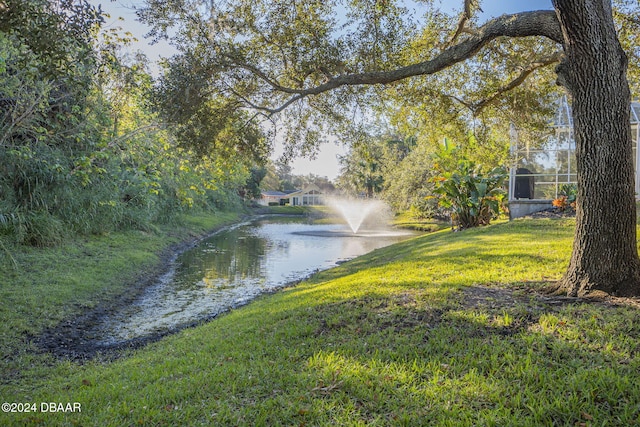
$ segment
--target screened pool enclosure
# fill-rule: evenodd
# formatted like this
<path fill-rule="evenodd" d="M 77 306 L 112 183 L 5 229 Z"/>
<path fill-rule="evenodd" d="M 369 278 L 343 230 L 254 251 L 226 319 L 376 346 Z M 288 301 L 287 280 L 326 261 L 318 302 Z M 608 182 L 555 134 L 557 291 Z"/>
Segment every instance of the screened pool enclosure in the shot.
<path fill-rule="evenodd" d="M 558 107 L 552 125 L 554 130 L 553 135 L 546 140 L 534 146 L 520 141 L 516 131 L 512 131 L 511 142 L 512 166 L 510 170 L 509 199 L 512 216 L 521 216 L 531 212 L 549 207 L 551 200 L 556 199 L 562 191 L 564 185 L 576 183 L 575 148 L 571 111 L 567 100 L 564 96 L 558 103 Z M 637 168 L 640 163 L 638 156 L 637 143 L 640 138 L 640 102 L 632 102 L 630 119 L 632 135 L 634 165 L 636 170 L 635 181 L 635 192 L 640 195 L 640 175 Z"/>

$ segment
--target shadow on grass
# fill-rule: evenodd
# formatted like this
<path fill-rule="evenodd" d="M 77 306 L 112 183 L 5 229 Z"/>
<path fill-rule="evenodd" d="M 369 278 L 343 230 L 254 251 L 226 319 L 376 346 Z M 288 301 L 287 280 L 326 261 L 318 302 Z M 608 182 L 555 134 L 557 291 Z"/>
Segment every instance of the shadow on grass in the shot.
<path fill-rule="evenodd" d="M 638 423 L 640 415 L 640 387 L 634 379 L 638 361 L 631 362 L 640 334 L 637 326 L 633 331 L 635 344 L 621 342 L 615 335 L 595 337 L 589 333 L 589 324 L 595 318 L 606 315 L 606 310 L 596 305 L 574 304 L 560 305 L 524 295 L 514 299 L 509 291 L 484 292 L 480 302 L 477 298 L 473 306 L 465 305 L 469 291 L 464 289 L 456 300 L 463 301 L 462 307 L 422 307 L 407 293 L 395 299 L 368 298 L 326 304 L 314 310 L 318 325 L 315 334 L 322 337 L 325 345 L 308 360 L 307 368 L 316 377 L 313 391 L 315 412 L 309 421 L 329 422 L 324 412 L 329 408 L 340 407 L 342 412 L 333 416 L 330 421 L 343 419 L 358 423 L 422 425 L 573 425 L 594 420 L 621 425 Z M 620 309 L 626 312 L 611 319 L 621 333 L 628 316 L 639 321 L 638 311 Z"/>

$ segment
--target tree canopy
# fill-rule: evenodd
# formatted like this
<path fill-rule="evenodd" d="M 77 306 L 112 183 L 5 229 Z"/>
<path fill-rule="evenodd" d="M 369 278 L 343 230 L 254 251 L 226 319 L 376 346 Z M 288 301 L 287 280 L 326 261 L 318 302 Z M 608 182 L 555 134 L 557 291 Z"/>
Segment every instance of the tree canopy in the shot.
<path fill-rule="evenodd" d="M 557 61 L 558 55 L 551 42 L 538 39 L 532 42 L 524 37 L 539 34 L 542 29 L 557 43 L 562 37 L 554 12 L 546 11 L 497 18 L 478 28 L 470 19 L 464 19 L 455 33 L 455 19 L 438 12 L 430 1 L 418 3 L 415 10 L 400 3 L 385 1 L 329 2 L 239 1 L 150 1 L 139 15 L 154 27 L 153 36 L 164 37 L 174 34 L 172 39 L 181 53 L 171 63 L 185 62 L 198 83 L 188 84 L 182 89 L 190 93 L 200 87 L 225 97 L 229 103 L 238 102 L 261 117 L 279 121 L 286 129 L 286 139 L 290 146 L 316 144 L 328 128 L 337 133 L 357 134 L 363 127 L 358 125 L 370 118 L 370 106 L 385 100 L 381 85 L 394 87 L 400 97 L 419 91 L 423 103 L 425 93 L 454 100 L 476 114 L 499 98 L 499 94 L 513 90 L 535 71 Z M 491 41 L 496 41 L 478 61 L 462 64 Z M 520 98 L 518 106 L 540 100 Z M 437 72 L 456 66 L 446 75 Z M 514 41 L 504 36 L 517 36 L 520 40 Z"/>

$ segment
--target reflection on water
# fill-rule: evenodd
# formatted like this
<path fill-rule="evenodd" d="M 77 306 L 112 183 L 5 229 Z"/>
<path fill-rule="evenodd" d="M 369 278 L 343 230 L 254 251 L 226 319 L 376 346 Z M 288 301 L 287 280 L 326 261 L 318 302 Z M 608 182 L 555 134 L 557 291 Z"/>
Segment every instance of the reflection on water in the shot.
<path fill-rule="evenodd" d="M 291 282 L 307 276 L 313 272 L 335 266 L 337 262 L 353 258 L 408 237 L 390 234 L 363 238 L 339 232 L 345 228 L 340 225 L 309 225 L 293 219 L 284 222 L 280 219 L 258 221 L 224 230 L 203 241 L 196 247 L 180 255 L 171 269 L 152 286 L 133 304 L 106 320 L 93 334 L 102 344 L 109 345 L 150 334 L 158 333 L 214 316 L 231 308 L 244 304 L 261 293 L 279 288 Z"/>

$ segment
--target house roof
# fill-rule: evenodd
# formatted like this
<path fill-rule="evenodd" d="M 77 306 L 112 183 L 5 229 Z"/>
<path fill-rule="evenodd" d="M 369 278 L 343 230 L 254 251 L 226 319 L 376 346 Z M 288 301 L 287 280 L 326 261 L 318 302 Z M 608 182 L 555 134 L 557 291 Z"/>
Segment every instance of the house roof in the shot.
<path fill-rule="evenodd" d="M 289 194 L 289 196 L 298 196 L 311 193 L 314 192 L 314 194 L 322 194 L 319 187 L 314 184 L 310 184 L 310 185 L 301 190 L 298 190 L 294 192 Z"/>
<path fill-rule="evenodd" d="M 269 197 L 282 197 L 287 196 L 287 194 L 280 191 L 263 191 L 260 193 L 264 196 Z"/>
<path fill-rule="evenodd" d="M 298 196 L 315 192 L 315 194 L 322 194 L 319 187 L 314 184 L 311 184 L 303 189 L 299 190 L 288 190 L 284 192 L 280 191 L 266 190 L 268 191 L 261 191 L 261 195 L 265 197 L 278 197 L 287 198 L 293 196 Z"/>

